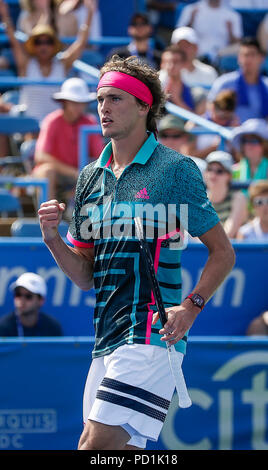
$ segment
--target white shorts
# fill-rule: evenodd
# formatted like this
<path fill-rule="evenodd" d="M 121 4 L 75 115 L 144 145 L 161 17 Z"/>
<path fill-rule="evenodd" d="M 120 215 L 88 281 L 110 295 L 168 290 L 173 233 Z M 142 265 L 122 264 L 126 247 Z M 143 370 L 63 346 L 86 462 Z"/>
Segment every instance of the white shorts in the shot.
<path fill-rule="evenodd" d="M 161 431 L 175 387 L 169 364 L 167 349 L 152 345 L 134 344 L 130 345 L 126 344 L 117 348 L 111 354 L 93 359 L 87 379 L 84 392 L 83 407 L 84 423 L 88 419 L 110 425 L 123 427 L 130 436 L 128 444 L 142 448 L 146 447 L 147 438 L 156 442 Z M 183 363 L 183 354 L 177 353 Z"/>

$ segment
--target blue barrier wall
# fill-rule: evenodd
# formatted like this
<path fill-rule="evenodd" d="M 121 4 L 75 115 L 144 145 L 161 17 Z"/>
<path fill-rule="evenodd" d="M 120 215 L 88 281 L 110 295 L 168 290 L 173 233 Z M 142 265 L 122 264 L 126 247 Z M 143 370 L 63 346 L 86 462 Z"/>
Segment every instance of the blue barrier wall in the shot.
<path fill-rule="evenodd" d="M 47 280 L 49 294 L 43 310 L 54 316 L 61 322 L 65 335 L 94 335 L 92 317 L 95 301 L 94 290 L 87 292 L 82 291 L 69 280 L 57 266 L 49 251 L 41 240 L 31 239 L 26 239 L 0 238 L 0 316 L 12 310 L 13 300 L 9 286 L 21 273 L 28 270 L 39 273 Z M 244 335 L 250 321 L 267 308 L 267 282 L 268 246 L 261 244 L 244 244 L 234 243 L 236 254 L 236 264 L 227 279 L 218 290 L 196 321 L 191 330 L 191 335 Z M 183 298 L 190 292 L 198 280 L 207 258 L 207 249 L 201 244 L 189 244 L 182 254 L 182 270 Z"/>
<path fill-rule="evenodd" d="M 267 432 L 268 428 L 268 386 L 267 382 L 268 366 L 268 339 L 223 338 L 193 337 L 189 340 L 188 351 L 183 367 L 186 380 L 193 405 L 187 409 L 179 409 L 177 405 L 177 395 L 174 395 L 166 421 L 158 442 L 148 444 L 147 449 L 228 450 L 235 449 L 268 450 Z M 75 450 L 82 428 L 82 402 L 84 385 L 90 361 L 92 342 L 89 338 L 70 338 L 54 339 L 41 338 L 24 340 L 18 339 L 0 341 L 0 375 L 1 379 L 0 396 L 0 450 Z"/>

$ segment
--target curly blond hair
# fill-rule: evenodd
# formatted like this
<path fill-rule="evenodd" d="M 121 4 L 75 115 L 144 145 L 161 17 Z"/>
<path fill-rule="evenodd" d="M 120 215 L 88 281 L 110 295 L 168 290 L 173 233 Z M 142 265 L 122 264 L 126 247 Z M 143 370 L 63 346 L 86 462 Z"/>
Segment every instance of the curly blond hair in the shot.
<path fill-rule="evenodd" d="M 157 135 L 157 121 L 162 115 L 166 99 L 165 93 L 163 92 L 158 72 L 135 56 L 131 56 L 123 59 L 117 55 L 113 55 L 112 58 L 103 65 L 100 71 L 100 79 L 106 72 L 115 71 L 125 73 L 138 79 L 146 85 L 151 91 L 153 98 L 153 103 L 147 115 L 147 129 Z M 146 104 L 141 100 L 137 98 L 135 99 L 141 104 Z"/>

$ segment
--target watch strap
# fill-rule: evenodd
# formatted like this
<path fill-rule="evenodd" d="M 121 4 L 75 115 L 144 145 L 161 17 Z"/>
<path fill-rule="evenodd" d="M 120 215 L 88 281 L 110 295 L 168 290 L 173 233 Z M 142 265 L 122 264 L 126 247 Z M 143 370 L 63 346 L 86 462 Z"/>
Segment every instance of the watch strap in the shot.
<path fill-rule="evenodd" d="M 186 299 L 190 299 L 195 306 L 199 308 L 201 309 L 199 310 L 203 310 L 203 309 L 205 306 L 205 302 L 203 298 L 200 294 L 189 294 L 186 298 Z M 198 295 L 198 297 L 200 297 L 203 301 L 203 305 L 201 306 L 196 303 L 193 297 L 196 295 Z"/>

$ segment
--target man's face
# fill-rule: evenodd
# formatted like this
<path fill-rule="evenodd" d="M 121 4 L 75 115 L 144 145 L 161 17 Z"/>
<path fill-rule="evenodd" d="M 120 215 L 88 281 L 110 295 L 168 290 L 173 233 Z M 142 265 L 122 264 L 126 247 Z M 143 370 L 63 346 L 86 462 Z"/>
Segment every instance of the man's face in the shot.
<path fill-rule="evenodd" d="M 112 87 L 103 87 L 98 90 L 98 94 L 97 98 L 98 102 L 98 111 L 101 123 L 102 131 L 104 137 L 111 138 L 118 140 L 128 137 L 138 124 L 142 116 L 146 116 L 145 112 L 137 102 L 135 97 L 125 91 Z"/>
<path fill-rule="evenodd" d="M 181 71 L 185 64 L 183 57 L 180 53 L 175 53 L 168 51 L 169 52 L 165 52 L 165 56 L 164 60 L 165 68 L 167 72 L 169 77 L 175 79 L 179 77 L 177 76 L 180 76 Z"/>
<path fill-rule="evenodd" d="M 66 100 L 64 103 L 64 111 L 69 121 L 74 122 L 78 120 L 80 118 L 85 114 L 87 104 L 83 103 L 79 103 L 71 101 Z"/>
<path fill-rule="evenodd" d="M 241 46 L 239 51 L 238 58 L 238 62 L 244 74 L 246 74 L 249 72 L 253 72 L 257 74 L 259 73 L 263 60 L 263 56 L 258 50 L 255 46 Z"/>
<path fill-rule="evenodd" d="M 26 289 L 22 287 L 17 287 L 14 291 L 14 304 L 16 312 L 19 317 L 22 324 L 29 327 L 33 326 L 37 323 L 39 311 L 44 302 L 43 298 L 38 295 L 33 293 Z"/>
<path fill-rule="evenodd" d="M 150 37 L 152 33 L 152 29 L 151 25 L 146 22 L 143 18 L 136 18 L 136 19 L 133 24 L 128 27 L 128 30 L 129 36 L 133 37 L 135 40 L 139 40 L 146 39 Z"/>
<path fill-rule="evenodd" d="M 179 48 L 183 51 L 188 60 L 192 60 L 196 57 L 197 53 L 197 45 L 194 44 L 188 41 L 189 40 L 184 40 L 180 40 L 178 43 Z"/>

